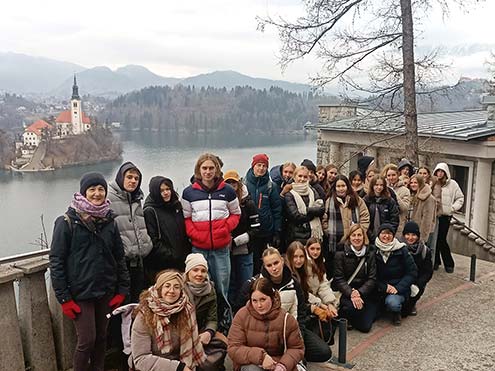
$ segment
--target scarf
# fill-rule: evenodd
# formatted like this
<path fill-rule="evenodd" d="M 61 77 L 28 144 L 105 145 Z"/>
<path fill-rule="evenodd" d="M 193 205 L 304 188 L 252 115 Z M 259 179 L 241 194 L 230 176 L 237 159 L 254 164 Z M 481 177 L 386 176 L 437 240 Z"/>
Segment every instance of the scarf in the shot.
<path fill-rule="evenodd" d="M 158 289 L 166 282 L 176 278 L 183 286 L 183 280 L 181 274 L 177 272 L 162 273 L 156 283 L 148 289 L 149 295 L 146 300 L 149 307 L 154 314 L 156 322 L 156 327 L 154 330 L 156 337 L 157 346 L 164 355 L 171 352 L 172 339 L 170 325 L 170 316 L 185 311 L 187 320 L 187 329 L 180 328 L 180 352 L 179 357 L 180 361 L 186 364 L 189 368 L 193 369 L 197 366 L 203 363 L 206 357 L 201 343 L 199 337 L 195 312 L 194 308 L 183 290 L 180 297 L 175 303 L 170 304 L 166 303 L 159 295 Z"/>
<path fill-rule="evenodd" d="M 344 236 L 344 228 L 343 221 L 341 213 L 341 209 L 348 208 L 349 196 L 346 197 L 344 202 L 341 197 L 336 197 L 339 204 L 337 209 L 335 203 L 334 197 L 329 197 L 328 220 L 328 226 L 329 248 L 329 252 L 335 252 L 337 243 L 338 243 L 337 238 Z M 351 217 L 352 219 L 349 224 L 351 225 L 359 222 L 359 211 L 357 206 L 354 210 L 351 210 Z"/>
<path fill-rule="evenodd" d="M 293 183 L 292 191 L 290 191 L 293 196 L 297 206 L 299 214 L 307 215 L 307 207 L 317 206 L 314 193 L 310 187 L 308 183 Z M 313 237 L 321 241 L 323 237 L 323 230 L 320 219 L 319 217 L 315 217 L 309 221 L 311 233 L 311 237 Z M 306 205 L 302 197 L 300 197 L 304 195 L 308 195 L 309 201 L 307 206 Z M 302 189 L 305 193 L 307 190 L 306 194 L 298 192 Z M 294 186 L 297 185 L 297 187 Z"/>
<path fill-rule="evenodd" d="M 375 242 L 375 244 L 379 251 L 383 259 L 385 264 L 386 264 L 389 257 L 392 252 L 401 249 L 405 244 L 401 242 L 400 242 L 395 238 L 394 237 L 393 241 L 387 244 L 383 243 L 378 237 L 376 237 Z"/>
<path fill-rule="evenodd" d="M 406 244 L 408 250 L 412 256 L 421 255 L 423 260 L 424 260 L 426 256 L 427 248 L 425 244 L 423 242 L 419 241 L 417 243 L 410 245 L 411 244 Z"/>
<path fill-rule="evenodd" d="M 367 247 L 365 245 L 360 249 L 362 250 L 356 250 L 352 244 L 350 244 L 350 247 L 351 249 L 357 257 L 363 257 L 366 253 Z"/>
<path fill-rule="evenodd" d="M 212 285 L 208 277 L 203 283 L 199 284 L 193 283 L 189 281 L 186 282 L 186 284 L 187 288 L 192 295 L 193 295 L 194 299 L 202 297 L 207 295 L 210 294 L 210 293 L 212 289 Z"/>
<path fill-rule="evenodd" d="M 106 217 L 110 210 L 109 206 L 110 202 L 107 198 L 102 205 L 98 206 L 93 204 L 85 197 L 80 193 L 76 192 L 71 202 L 70 207 L 76 210 L 77 214 L 86 214 L 91 216 L 95 218 L 102 218 Z"/>

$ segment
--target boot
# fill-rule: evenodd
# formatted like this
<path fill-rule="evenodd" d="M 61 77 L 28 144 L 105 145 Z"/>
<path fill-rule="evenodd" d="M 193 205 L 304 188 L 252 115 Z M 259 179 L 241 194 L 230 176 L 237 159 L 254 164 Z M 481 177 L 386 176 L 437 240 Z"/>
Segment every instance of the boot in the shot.
<path fill-rule="evenodd" d="M 392 321 L 395 326 L 399 326 L 401 325 L 401 321 L 402 317 L 400 312 L 394 312 Z"/>

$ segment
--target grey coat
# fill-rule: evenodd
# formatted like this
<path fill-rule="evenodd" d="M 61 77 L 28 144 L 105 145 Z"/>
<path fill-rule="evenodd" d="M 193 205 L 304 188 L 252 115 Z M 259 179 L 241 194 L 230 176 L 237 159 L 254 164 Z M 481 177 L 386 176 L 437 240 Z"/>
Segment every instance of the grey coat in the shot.
<path fill-rule="evenodd" d="M 126 258 L 131 259 L 139 257 L 146 257 L 150 252 L 152 248 L 152 242 L 147 232 L 142 205 L 143 194 L 131 201 L 130 193 L 122 190 L 115 181 L 110 183 L 108 190 L 108 198 L 111 202 L 110 207 L 116 215 L 115 219 L 120 232 Z"/>

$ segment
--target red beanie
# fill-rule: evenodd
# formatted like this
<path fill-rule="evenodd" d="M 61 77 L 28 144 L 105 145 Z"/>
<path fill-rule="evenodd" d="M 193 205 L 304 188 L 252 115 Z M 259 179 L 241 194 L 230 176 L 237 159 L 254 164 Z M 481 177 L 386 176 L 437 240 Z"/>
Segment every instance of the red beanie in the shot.
<path fill-rule="evenodd" d="M 266 165 L 268 168 L 269 163 L 269 159 L 267 155 L 265 154 L 258 154 L 254 156 L 253 157 L 251 167 L 253 167 L 258 163 L 262 163 Z"/>

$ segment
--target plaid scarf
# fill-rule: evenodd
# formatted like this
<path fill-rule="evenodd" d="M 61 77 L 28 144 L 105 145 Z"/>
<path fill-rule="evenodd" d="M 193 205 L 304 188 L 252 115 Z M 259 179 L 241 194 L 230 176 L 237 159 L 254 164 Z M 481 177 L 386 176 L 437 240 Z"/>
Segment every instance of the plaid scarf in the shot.
<path fill-rule="evenodd" d="M 312 188 L 310 188 L 308 183 L 303 184 L 297 183 L 293 183 L 293 188 L 290 192 L 293 196 L 299 213 L 303 215 L 307 215 L 307 207 L 312 207 L 316 205 L 316 201 L 320 203 L 319 206 L 322 206 L 322 201 L 319 199 L 315 201 L 315 195 Z M 309 221 L 311 233 L 311 237 L 315 238 L 319 241 L 321 241 L 323 237 L 323 231 L 320 219 L 319 217 L 315 217 Z M 302 197 L 308 195 L 308 205 L 306 206 Z"/>
<path fill-rule="evenodd" d="M 339 204 L 337 208 L 335 204 L 334 197 L 329 197 L 328 220 L 328 227 L 329 249 L 330 252 L 335 252 L 338 243 L 340 242 L 344 235 L 344 227 L 342 217 L 342 209 L 348 208 L 348 204 L 350 197 L 346 195 L 345 202 L 340 197 L 336 197 Z M 351 216 L 352 220 L 350 222 L 351 225 L 359 222 L 359 213 L 358 206 L 351 211 Z"/>
<path fill-rule="evenodd" d="M 181 274 L 177 272 L 162 273 L 155 284 L 148 289 L 150 294 L 147 300 L 148 306 L 155 315 L 156 325 L 155 331 L 157 346 L 163 354 L 171 353 L 172 341 L 170 325 L 170 316 L 179 313 L 184 310 L 188 320 L 187 329 L 179 328 L 180 344 L 180 352 L 179 357 L 180 361 L 186 364 L 189 368 L 193 369 L 204 362 L 206 358 L 199 336 L 194 308 L 184 290 L 184 282 Z M 165 282 L 173 279 L 178 279 L 182 286 L 182 292 L 180 297 L 175 303 L 169 304 L 164 301 L 159 295 L 159 291 Z"/>

